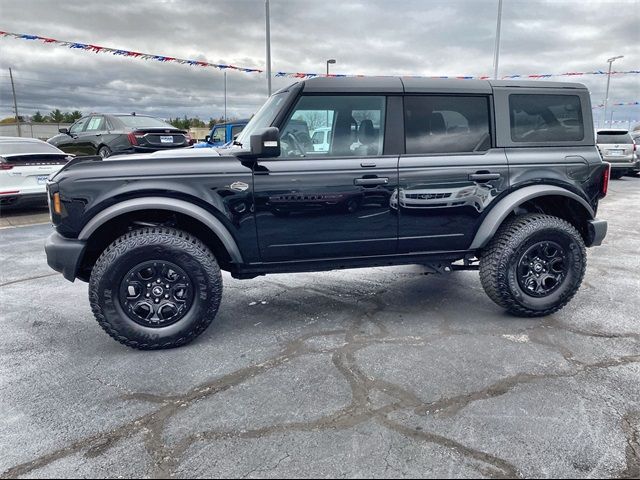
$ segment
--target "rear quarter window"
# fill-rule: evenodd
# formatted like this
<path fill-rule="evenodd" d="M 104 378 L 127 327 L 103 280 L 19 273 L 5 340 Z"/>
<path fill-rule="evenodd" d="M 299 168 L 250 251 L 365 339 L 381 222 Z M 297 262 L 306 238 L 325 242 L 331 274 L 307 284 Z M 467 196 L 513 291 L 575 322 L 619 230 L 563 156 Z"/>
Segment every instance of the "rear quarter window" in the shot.
<path fill-rule="evenodd" d="M 580 99 L 577 95 L 512 94 L 510 94 L 509 99 L 510 121 L 511 138 L 513 142 L 532 143 L 580 141 L 584 139 L 584 125 Z"/>

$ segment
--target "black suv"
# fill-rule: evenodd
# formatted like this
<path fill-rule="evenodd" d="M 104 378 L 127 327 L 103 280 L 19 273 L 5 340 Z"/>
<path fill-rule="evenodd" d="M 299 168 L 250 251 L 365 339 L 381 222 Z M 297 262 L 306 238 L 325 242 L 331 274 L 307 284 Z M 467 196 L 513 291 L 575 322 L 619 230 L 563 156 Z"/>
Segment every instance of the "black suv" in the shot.
<path fill-rule="evenodd" d="M 174 127 L 161 119 L 145 115 L 127 114 L 92 114 L 81 118 L 68 129 L 62 128 L 58 134 L 47 141 L 65 152 L 77 155 L 98 155 L 104 158 L 114 155 L 156 151 L 189 146 L 192 140 L 188 132 Z"/>
<path fill-rule="evenodd" d="M 570 83 L 449 80 L 407 78 L 317 78 L 297 83 L 272 95 L 235 141 L 234 149 L 194 149 L 106 160 L 97 157 L 73 160 L 47 183 L 54 229 L 45 246 L 49 265 L 69 280 L 88 280 L 90 304 L 99 323 L 115 340 L 139 349 L 169 348 L 186 344 L 204 331 L 216 315 L 222 292 L 221 268 L 236 278 L 252 278 L 263 274 L 419 263 L 434 272 L 479 268 L 483 288 L 494 302 L 518 316 L 543 316 L 557 311 L 569 302 L 581 284 L 586 268 L 586 247 L 600 245 L 606 233 L 607 222 L 595 218 L 599 200 L 606 194 L 610 169 L 595 147 L 589 93 L 583 85 Z M 331 128 L 329 146 L 312 144 L 314 130 Z"/>

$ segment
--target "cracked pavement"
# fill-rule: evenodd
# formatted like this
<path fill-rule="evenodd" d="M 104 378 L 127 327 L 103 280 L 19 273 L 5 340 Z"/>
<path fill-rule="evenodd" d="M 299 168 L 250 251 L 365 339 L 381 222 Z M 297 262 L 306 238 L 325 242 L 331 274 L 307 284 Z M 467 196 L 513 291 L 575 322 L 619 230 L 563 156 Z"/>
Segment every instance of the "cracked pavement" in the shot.
<path fill-rule="evenodd" d="M 90 314 L 85 283 L 68 283 L 47 267 L 42 246 L 50 226 L 38 225 L 0 230 L 0 326 L 0 478 L 103 477 L 301 477 L 572 477 L 640 477 L 640 296 L 640 226 L 635 211 L 640 201 L 640 177 L 612 181 L 609 195 L 601 204 L 599 216 L 609 221 L 609 233 L 602 247 L 590 249 L 585 284 L 564 310 L 543 319 L 525 319 L 508 316 L 484 295 L 476 271 L 424 276 L 419 266 L 361 269 L 336 272 L 270 276 L 240 281 L 224 276 L 223 302 L 213 326 L 190 346 L 171 351 L 139 352 L 125 348 L 105 335 Z"/>

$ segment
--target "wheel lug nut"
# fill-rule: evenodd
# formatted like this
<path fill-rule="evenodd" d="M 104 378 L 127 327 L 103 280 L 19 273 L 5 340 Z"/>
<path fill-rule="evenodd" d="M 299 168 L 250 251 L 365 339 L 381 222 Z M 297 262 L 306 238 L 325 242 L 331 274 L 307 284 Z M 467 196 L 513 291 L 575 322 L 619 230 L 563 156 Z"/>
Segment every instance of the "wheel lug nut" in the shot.
<path fill-rule="evenodd" d="M 170 288 L 170 285 L 168 284 L 166 284 L 166 288 Z"/>
<path fill-rule="evenodd" d="M 165 298 L 168 299 L 169 297 L 169 295 L 167 294 L 165 294 Z"/>
<path fill-rule="evenodd" d="M 146 297 L 150 297 L 150 294 L 148 293 L 147 292 Z"/>
<path fill-rule="evenodd" d="M 147 287 L 151 287 L 151 284 L 149 283 L 148 282 Z"/>
<path fill-rule="evenodd" d="M 157 283 L 161 283 L 161 279 L 157 279 L 156 283 L 157 281 Z"/>
<path fill-rule="evenodd" d="M 156 298 L 155 301 L 155 303 L 159 303 L 159 299 Z"/>

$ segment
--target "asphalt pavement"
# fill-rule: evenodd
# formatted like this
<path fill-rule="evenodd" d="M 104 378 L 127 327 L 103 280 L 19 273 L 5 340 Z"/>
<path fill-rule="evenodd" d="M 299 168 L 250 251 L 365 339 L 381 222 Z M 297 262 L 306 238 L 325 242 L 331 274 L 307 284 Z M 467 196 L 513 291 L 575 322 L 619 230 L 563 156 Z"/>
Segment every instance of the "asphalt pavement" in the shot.
<path fill-rule="evenodd" d="M 424 276 L 419 266 L 363 269 L 335 272 L 269 276 L 239 281 L 225 274 L 223 301 L 216 322 L 191 345 L 171 351 L 139 352 L 116 343 L 101 330 L 91 315 L 84 282 L 69 283 L 47 267 L 42 246 L 50 225 L 12 226 L 40 222 L 16 217 L 0 231 L 0 478 L 103 477 L 530 477 L 640 477 L 640 223 L 640 177 L 612 181 L 609 195 L 601 204 L 599 217 L 609 220 L 609 233 L 602 247 L 590 249 L 586 277 L 580 292 L 564 310 L 543 319 L 511 318 L 485 296 L 476 271 Z"/>

